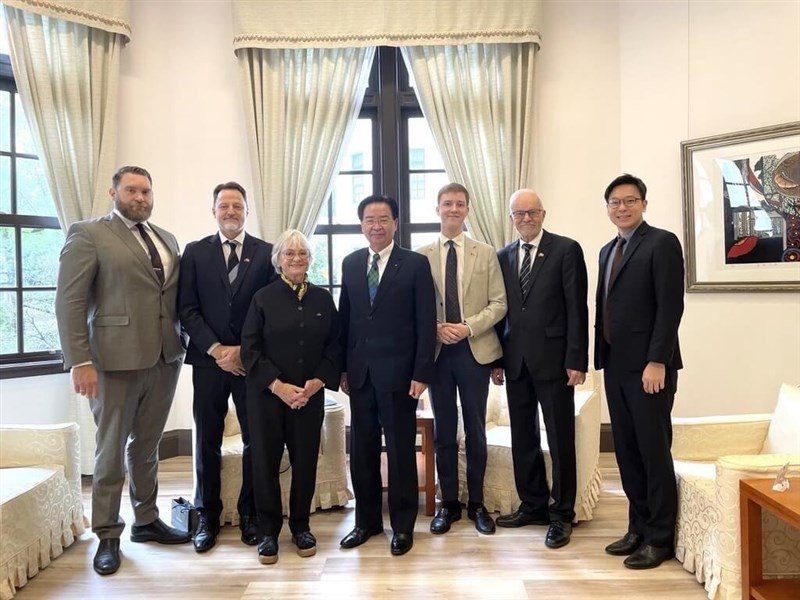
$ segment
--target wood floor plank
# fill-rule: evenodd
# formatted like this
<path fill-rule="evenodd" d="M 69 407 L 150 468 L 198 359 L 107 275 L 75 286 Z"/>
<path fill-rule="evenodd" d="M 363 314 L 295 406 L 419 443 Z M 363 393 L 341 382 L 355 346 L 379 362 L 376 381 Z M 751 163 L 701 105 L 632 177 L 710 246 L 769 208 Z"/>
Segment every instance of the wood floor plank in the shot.
<path fill-rule="evenodd" d="M 117 574 L 107 577 L 96 576 L 90 564 L 98 543 L 90 531 L 18 591 L 17 600 L 104 599 L 174 600 L 187 598 L 228 600 L 341 598 L 368 599 L 515 599 L 558 600 L 645 598 L 649 600 L 703 600 L 706 596 L 702 586 L 674 560 L 652 571 L 638 572 L 623 568 L 622 559 L 604 554 L 604 546 L 624 533 L 627 525 L 627 506 L 613 455 L 600 456 L 604 481 L 594 520 L 576 526 L 569 546 L 553 551 L 544 546 L 545 527 L 530 526 L 519 529 L 499 529 L 494 536 L 481 536 L 464 514 L 447 535 L 435 536 L 428 532 L 430 519 L 422 515 L 423 497 L 412 552 L 399 558 L 390 555 L 389 544 L 391 537 L 388 514 L 383 515 L 387 530 L 357 549 L 341 550 L 337 542 L 354 526 L 353 502 L 346 508 L 313 513 L 310 524 L 319 542 L 315 557 L 301 558 L 296 553 L 286 526 L 280 538 L 279 561 L 267 567 L 258 562 L 256 549 L 241 544 L 238 528 L 224 527 L 214 549 L 199 556 L 191 545 L 169 546 L 130 543 L 128 527 L 122 536 L 123 565 Z M 163 461 L 160 470 L 159 506 L 165 520 L 169 520 L 171 498 L 192 496 L 191 458 L 182 457 Z M 124 496 L 122 514 L 129 524 L 132 520 L 130 501 Z M 85 506 L 90 510 L 90 487 L 84 484 Z"/>

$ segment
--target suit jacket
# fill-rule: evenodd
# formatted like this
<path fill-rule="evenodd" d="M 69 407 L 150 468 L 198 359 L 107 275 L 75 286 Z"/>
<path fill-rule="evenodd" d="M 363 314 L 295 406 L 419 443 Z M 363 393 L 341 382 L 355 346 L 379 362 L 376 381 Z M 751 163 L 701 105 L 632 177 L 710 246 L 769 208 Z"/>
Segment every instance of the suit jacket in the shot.
<path fill-rule="evenodd" d="M 616 278 L 607 295 L 604 293 L 606 265 L 613 255 L 616 238 L 602 248 L 599 257 L 599 275 L 596 296 L 595 346 L 595 367 L 601 370 L 606 364 L 608 346 L 604 340 L 603 323 L 604 302 L 608 301 L 610 332 L 616 360 L 623 370 L 642 371 L 648 362 L 658 362 L 676 370 L 682 368 L 678 336 L 678 329 L 684 307 L 684 262 L 680 243 L 674 233 L 650 226 L 643 221 L 631 237 Z"/>
<path fill-rule="evenodd" d="M 145 250 L 132 232 L 113 212 L 104 217 L 75 223 L 70 227 L 61 254 L 55 305 L 65 368 L 90 361 L 101 371 L 136 370 L 148 368 L 156 364 L 162 353 L 166 362 L 182 359 L 185 352 L 185 341 L 182 337 L 177 316 L 177 294 L 180 264 L 178 243 L 172 234 L 150 223 L 149 225 L 171 253 L 173 267 L 162 287 Z"/>
<path fill-rule="evenodd" d="M 470 328 L 473 334 L 467 339 L 473 356 L 479 364 L 489 364 L 502 356 L 502 349 L 494 327 L 506 314 L 506 292 L 496 253 L 493 247 L 464 236 L 464 262 L 462 272 L 462 304 L 461 309 L 464 321 Z M 441 270 L 441 259 L 442 245 L 439 240 L 420 248 L 416 251 L 428 257 L 435 286 L 437 322 L 445 322 L 443 278 Z M 436 357 L 441 349 L 441 344 L 437 340 Z"/>
<path fill-rule="evenodd" d="M 582 250 L 579 244 L 572 239 L 544 231 L 532 265 L 531 284 L 527 294 L 523 297 L 519 281 L 518 252 L 518 240 L 497 251 L 507 294 L 508 314 L 497 326 L 503 348 L 502 365 L 511 379 L 518 379 L 522 373 L 523 361 L 536 380 L 559 379 L 566 376 L 566 369 L 586 372 L 588 368 L 588 278 Z"/>
<path fill-rule="evenodd" d="M 344 258 L 342 268 L 342 286 L 339 305 L 342 328 L 341 344 L 345 354 L 344 368 L 351 388 L 363 387 L 369 375 L 374 388 L 383 391 L 396 391 L 410 386 L 411 379 L 428 384 L 433 380 L 436 331 L 435 291 L 429 264 L 424 257 L 395 244 L 379 284 L 374 304 L 370 305 L 367 277 L 369 248 L 358 250 Z"/>
<path fill-rule="evenodd" d="M 243 324 L 254 294 L 275 279 L 275 270 L 271 261 L 272 245 L 256 237 L 246 234 L 242 246 L 237 277 L 233 284 L 229 284 L 226 263 L 219 234 L 215 233 L 210 236 L 188 244 L 185 249 L 181 264 L 178 304 L 181 324 L 190 337 L 186 360 L 188 364 L 210 367 L 216 365 L 215 359 L 206 352 L 215 343 L 235 346 L 240 344 Z"/>

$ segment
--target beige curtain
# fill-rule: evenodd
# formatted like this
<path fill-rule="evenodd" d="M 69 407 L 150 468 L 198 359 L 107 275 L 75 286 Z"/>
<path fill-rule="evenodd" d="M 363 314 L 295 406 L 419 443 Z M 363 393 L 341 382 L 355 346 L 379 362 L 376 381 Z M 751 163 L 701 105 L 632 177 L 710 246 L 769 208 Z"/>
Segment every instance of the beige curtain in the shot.
<path fill-rule="evenodd" d="M 414 80 L 417 94 L 424 114 L 430 126 L 450 178 L 463 184 L 469 189 L 473 199 L 467 224 L 471 234 L 477 239 L 499 248 L 513 240 L 513 231 L 508 215 L 507 203 L 510 196 L 516 189 L 533 186 L 533 157 L 534 67 L 538 45 L 534 43 L 517 44 L 480 44 L 433 46 L 410 46 L 402 48 L 403 57 Z"/>
<path fill-rule="evenodd" d="M 339 160 L 359 113 L 375 48 L 289 49 L 252 49 L 237 49 L 246 111 L 255 189 L 254 202 L 257 207 L 262 236 L 271 241 L 288 228 L 299 229 L 309 236 L 313 231 L 321 205 L 331 189 Z"/>
<path fill-rule="evenodd" d="M 85 25 L 18 9 L 6 4 L 4 8 L 10 34 L 12 66 L 21 100 L 38 147 L 50 190 L 55 202 L 60 224 L 65 231 L 71 223 L 105 213 L 108 208 L 107 190 L 109 174 L 113 172 L 116 148 L 117 99 L 120 51 L 127 38 L 124 34 L 110 32 Z"/>

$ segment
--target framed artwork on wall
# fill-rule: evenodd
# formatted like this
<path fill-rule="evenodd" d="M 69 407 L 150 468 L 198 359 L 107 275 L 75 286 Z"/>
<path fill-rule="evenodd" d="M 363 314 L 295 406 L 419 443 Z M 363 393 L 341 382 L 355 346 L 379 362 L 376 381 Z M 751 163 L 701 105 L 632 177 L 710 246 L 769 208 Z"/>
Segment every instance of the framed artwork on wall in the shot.
<path fill-rule="evenodd" d="M 800 122 L 785 124 L 685 141 L 681 143 L 687 290 L 691 292 L 778 291 L 800 291 Z"/>

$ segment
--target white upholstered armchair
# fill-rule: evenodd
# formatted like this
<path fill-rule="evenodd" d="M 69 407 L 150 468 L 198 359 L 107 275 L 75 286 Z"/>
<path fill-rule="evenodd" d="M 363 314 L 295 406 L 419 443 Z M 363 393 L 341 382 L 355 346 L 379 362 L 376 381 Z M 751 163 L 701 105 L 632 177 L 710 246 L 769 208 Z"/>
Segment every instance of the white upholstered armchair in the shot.
<path fill-rule="evenodd" d="M 87 524 L 82 504 L 78 425 L 72 423 L 67 424 L 27 426 L 1 426 L 0 432 L 0 599 L 8 600 L 40 570 L 46 567 L 83 533 Z"/>
<path fill-rule="evenodd" d="M 710 600 L 741 600 L 741 565 L 739 479 L 772 478 L 785 463 L 790 462 L 789 477 L 800 477 L 800 389 L 784 384 L 774 413 L 736 416 L 673 419 L 673 455 L 678 483 L 679 505 L 676 533 L 676 556 L 687 571 L 694 573 L 698 582 L 703 583 Z M 791 528 L 765 511 L 762 518 L 763 534 L 763 564 L 765 577 L 800 576 L 800 531 Z"/>

